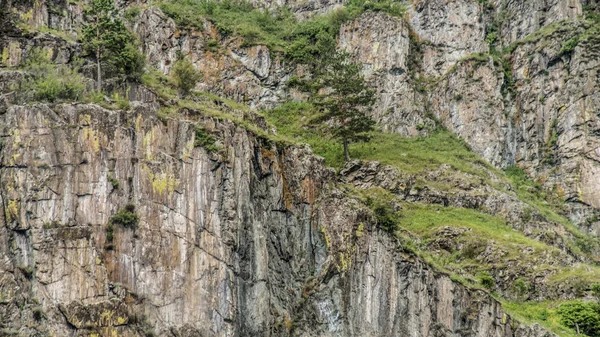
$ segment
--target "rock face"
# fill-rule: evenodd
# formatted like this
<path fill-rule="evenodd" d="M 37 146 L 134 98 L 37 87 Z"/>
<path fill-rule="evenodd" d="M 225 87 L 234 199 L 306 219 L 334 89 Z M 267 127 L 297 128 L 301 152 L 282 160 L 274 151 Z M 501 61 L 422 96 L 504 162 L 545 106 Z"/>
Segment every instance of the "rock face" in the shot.
<path fill-rule="evenodd" d="M 598 233 L 597 212 L 600 203 L 599 192 L 598 130 L 600 123 L 593 107 L 597 105 L 597 40 L 594 33 L 584 39 L 571 51 L 565 52 L 562 45 L 571 38 L 585 35 L 590 25 L 572 21 L 582 13 L 582 4 L 576 1 L 535 2 L 505 2 L 489 7 L 469 1 L 418 1 L 408 13 L 408 23 L 381 13 L 366 13 L 340 30 L 340 47 L 350 52 L 364 67 L 364 73 L 378 91 L 379 101 L 373 115 L 384 130 L 411 136 L 424 133 L 435 119 L 464 139 L 472 149 L 497 167 L 520 166 L 547 189 L 567 202 L 569 217 L 587 231 Z M 485 32 L 492 25 L 499 27 L 499 43 L 513 48 L 508 54 L 490 53 Z"/>
<path fill-rule="evenodd" d="M 132 112 L 110 111 L 91 104 L 12 106 L 2 117 L 0 132 L 3 138 L 1 181 L 2 222 L 0 270 L 2 326 L 25 335 L 88 336 L 93 334 L 135 336 L 152 331 L 161 335 L 254 336 L 258 335 L 331 336 L 455 336 L 545 336 L 541 333 L 525 334 L 513 329 L 516 323 L 503 312 L 499 304 L 484 292 L 467 289 L 435 271 L 402 248 L 389 234 L 375 227 L 370 211 L 337 187 L 334 173 L 306 148 L 288 147 L 280 148 L 255 138 L 250 132 L 230 122 L 218 122 L 189 110 L 185 119 L 158 120 L 149 106 L 137 106 Z M 193 145 L 197 126 L 217 136 L 219 152 L 209 152 Z M 127 208 L 140 216 L 137 224 L 125 225 L 113 216 Z"/>
<path fill-rule="evenodd" d="M 0 203 L 0 334 L 31 336 L 356 336 L 471 337 L 554 336 L 537 325 L 522 325 L 504 312 L 500 304 L 484 291 L 469 289 L 427 264 L 394 236 L 377 227 L 374 214 L 347 186 L 359 191 L 379 187 L 404 202 L 465 208 L 499 216 L 515 229 L 552 247 L 554 255 L 539 256 L 539 265 L 565 267 L 583 260 L 563 242 L 573 235 L 541 213 L 534 212 L 511 191 L 498 189 L 476 177 L 458 175 L 448 166 L 419 177 L 406 174 L 379 163 L 352 163 L 337 175 L 306 147 L 277 144 L 231 121 L 192 109 L 182 109 L 173 118 L 157 117 L 156 96 L 142 86 L 133 86 L 127 96 L 134 102 L 131 111 L 108 110 L 92 104 L 11 105 L 11 95 L 25 74 L 16 68 L 34 46 L 46 49 L 56 63 L 70 63 L 80 47 L 73 39 L 82 22 L 82 3 L 52 1 L 0 1 Z M 599 235 L 600 184 L 599 39 L 592 34 L 567 51 L 563 42 L 585 33 L 590 27 L 577 18 L 596 1 L 561 0 L 533 1 L 414 0 L 403 19 L 380 12 L 366 12 L 339 29 L 339 48 L 350 53 L 379 95 L 372 114 L 383 131 L 422 137 L 441 124 L 459 136 L 476 152 L 498 169 L 517 165 L 566 203 L 565 213 L 587 232 Z M 222 36 L 210 21 L 201 22 L 202 30 L 181 29 L 156 6 L 148 5 L 130 25 L 140 39 L 149 65 L 167 75 L 181 52 L 205 75 L 198 88 L 258 108 L 274 107 L 294 95 L 284 85 L 295 69 L 278 53 L 260 45 L 246 46 L 238 36 Z M 288 6 L 300 20 L 341 7 L 341 1 L 293 1 L 253 1 L 259 7 Z M 507 292 L 513 280 L 532 268 L 515 261 L 510 272 L 492 270 L 499 292 Z M 209 108 L 253 123 L 261 119 L 250 111 L 238 111 L 219 101 Z M 447 227 L 431 240 L 432 249 L 452 246 L 460 230 Z M 576 298 L 575 290 L 565 286 L 558 298 Z M 539 299 L 553 298 L 553 289 L 538 290 Z M 208 133 L 217 141 L 209 147 L 200 140 Z M 488 260 L 501 259 L 500 251 L 486 251 Z M 546 280 L 550 273 L 543 269 L 534 275 L 537 280 Z M 34 33 L 43 27 L 66 34 Z M 565 236 L 544 237 L 547 230 Z M 424 188 L 416 183 L 420 178 L 430 184 Z M 14 25 L 15 16 L 27 26 Z M 451 192 L 438 186 L 451 183 Z"/>

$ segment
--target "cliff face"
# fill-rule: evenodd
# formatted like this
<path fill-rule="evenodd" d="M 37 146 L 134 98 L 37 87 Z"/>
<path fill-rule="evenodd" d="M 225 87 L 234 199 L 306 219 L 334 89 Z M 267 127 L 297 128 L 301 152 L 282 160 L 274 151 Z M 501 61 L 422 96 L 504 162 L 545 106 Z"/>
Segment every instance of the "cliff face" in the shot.
<path fill-rule="evenodd" d="M 0 2 L 0 43 L 2 67 L 0 71 L 0 203 L 0 333 L 27 336 L 466 336 L 530 337 L 555 336 L 537 324 L 524 324 L 513 317 L 486 291 L 465 285 L 455 277 L 472 266 L 437 268 L 403 239 L 384 230 L 361 195 L 374 190 L 387 192 L 398 212 L 408 205 L 438 206 L 469 210 L 502 220 L 522 240 L 509 247 L 521 251 L 516 257 L 496 238 L 481 238 L 475 262 L 491 266 L 486 271 L 495 281 L 493 289 L 506 298 L 515 298 L 515 279 L 532 280 L 527 299 L 558 300 L 581 298 L 588 284 L 554 282 L 552 276 L 575 265 L 592 270 L 589 257 L 569 244 L 586 238 L 517 194 L 498 171 L 479 161 L 472 166 L 483 174 L 466 173 L 446 164 L 418 175 L 378 162 L 353 161 L 337 174 L 307 147 L 276 141 L 273 130 L 256 113 L 224 100 L 206 97 L 201 108 L 185 108 L 165 116 L 156 93 L 136 84 L 127 89 L 132 109 L 119 110 L 81 103 L 14 105 L 14 91 L 26 74 L 16 68 L 34 46 L 47 49 L 56 63 L 69 64 L 81 48 L 74 36 L 82 24 L 82 4 L 73 2 Z M 592 2 L 573 0 L 533 1 L 411 0 L 404 19 L 369 10 L 341 26 L 337 45 L 363 65 L 363 73 L 379 97 L 372 115 L 382 130 L 407 136 L 426 136 L 440 123 L 463 139 L 474 152 L 499 169 L 519 165 L 545 189 L 566 202 L 561 212 L 586 232 L 597 235 L 600 188 L 598 40 L 581 16 Z M 236 34 L 224 36 L 210 20 L 201 21 L 202 31 L 180 28 L 153 3 L 146 3 L 129 25 L 139 38 L 149 65 L 167 75 L 182 51 L 205 76 L 196 87 L 258 109 L 278 106 L 284 99 L 304 97 L 285 85 L 290 76 L 304 71 L 264 45 L 248 45 Z M 469 248 L 463 240 L 473 229 L 448 225 L 428 237 L 411 239 L 442 257 Z M 343 6 L 339 1 L 254 2 L 259 7 L 289 6 L 296 18 L 307 19 Z M 575 48 L 565 51 L 564 42 L 581 35 Z M 15 23 L 20 18 L 31 32 Z M 206 135 L 216 143 L 205 146 Z"/>
<path fill-rule="evenodd" d="M 463 336 L 525 336 L 543 336 L 528 327 L 518 327 L 485 292 L 466 289 L 403 250 L 400 244 L 374 225 L 371 212 L 337 186 L 334 174 L 306 148 L 280 147 L 261 141 L 239 126 L 189 112 L 184 119 L 157 120 L 151 107 L 139 106 L 129 113 L 106 110 L 93 105 L 67 105 L 12 107 L 2 116 L 2 202 L 4 208 L 2 233 L 2 319 L 4 327 L 17 330 L 23 335 L 87 336 L 92 334 L 134 336 L 153 330 L 160 335 L 208 336 L 263 335 L 352 336 L 374 335 L 431 336 L 451 335 L 457 331 Z M 197 124 L 218 136 L 219 154 L 194 147 L 194 134 Z M 141 221 L 134 227 L 125 227 L 117 222 L 110 230 L 111 216 L 129 204 L 133 203 Z M 35 316 L 36 309 L 43 312 L 44 318 Z"/>

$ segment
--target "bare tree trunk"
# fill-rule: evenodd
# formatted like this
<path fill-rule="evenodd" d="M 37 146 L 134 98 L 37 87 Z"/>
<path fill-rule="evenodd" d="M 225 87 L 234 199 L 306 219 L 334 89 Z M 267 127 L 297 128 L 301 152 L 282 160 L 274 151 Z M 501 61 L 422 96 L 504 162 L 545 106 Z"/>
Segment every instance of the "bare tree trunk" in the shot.
<path fill-rule="evenodd" d="M 97 89 L 99 93 L 102 89 L 101 73 L 100 56 L 100 49 L 98 46 L 96 55 L 97 61 Z"/>
<path fill-rule="evenodd" d="M 101 54 L 100 45 L 97 45 L 96 51 L 97 67 L 97 89 L 99 93 L 102 89 L 101 71 L 100 58 Z M 96 18 L 96 22 L 97 26 L 96 28 L 97 34 L 97 39 L 99 42 L 100 38 L 100 30 L 98 27 L 98 18 Z"/>
<path fill-rule="evenodd" d="M 348 144 L 348 140 L 346 139 L 343 140 L 344 154 L 346 162 L 349 162 L 351 159 L 349 153 Z"/>

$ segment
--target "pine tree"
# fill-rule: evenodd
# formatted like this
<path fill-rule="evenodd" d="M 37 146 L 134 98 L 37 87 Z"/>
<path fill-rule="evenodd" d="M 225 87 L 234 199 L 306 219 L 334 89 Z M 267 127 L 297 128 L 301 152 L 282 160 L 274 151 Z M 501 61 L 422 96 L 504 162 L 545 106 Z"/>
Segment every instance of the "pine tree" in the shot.
<path fill-rule="evenodd" d="M 115 6 L 113 0 L 91 0 L 84 13 L 88 24 L 83 30 L 83 45 L 85 50 L 95 58 L 97 66 L 97 89 L 102 90 L 102 63 L 108 60 L 120 70 L 127 71 L 137 71 L 140 66 L 141 61 L 139 56 L 137 50 L 132 50 L 133 37 L 126 28 L 121 20 L 119 11 Z"/>
<path fill-rule="evenodd" d="M 327 131 L 334 137 L 342 141 L 346 161 L 350 161 L 349 148 L 350 142 L 363 141 L 369 141 L 368 132 L 373 131 L 375 122 L 365 113 L 371 108 L 375 100 L 374 91 L 369 88 L 360 72 L 360 66 L 350 61 L 347 53 L 336 53 L 321 64 L 320 78 L 318 80 L 320 89 L 313 102 L 319 111 L 319 115 L 312 122 L 325 123 Z"/>
<path fill-rule="evenodd" d="M 180 55 L 177 60 L 173 66 L 171 73 L 174 81 L 176 85 L 180 90 L 181 96 L 187 96 L 190 92 L 202 78 L 202 74 L 196 70 L 191 62 L 182 55 Z"/>

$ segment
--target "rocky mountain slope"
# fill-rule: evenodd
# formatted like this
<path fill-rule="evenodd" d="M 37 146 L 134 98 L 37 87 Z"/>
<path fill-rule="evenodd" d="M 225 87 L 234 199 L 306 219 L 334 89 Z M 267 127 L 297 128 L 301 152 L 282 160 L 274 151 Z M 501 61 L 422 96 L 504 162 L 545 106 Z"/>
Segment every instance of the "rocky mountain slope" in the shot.
<path fill-rule="evenodd" d="M 118 3 L 146 61 L 145 73 L 139 82 L 107 77 L 105 96 L 49 102 L 23 95 L 32 72 L 25 65 L 37 49 L 45 51 L 55 64 L 79 68 L 86 91 L 91 91 L 94 65 L 81 48 L 85 1 L 5 1 L 0 3 L 0 202 L 0 335 L 40 336 L 575 336 L 580 328 L 564 317 L 564 306 L 597 302 L 600 207 L 598 52 L 599 13 L 595 1 L 573 0 L 534 1 L 418 0 L 406 2 L 322 1 L 253 2 L 254 9 L 225 2 L 202 5 L 189 1 Z M 309 69 L 289 56 L 290 45 L 316 28 L 334 33 L 339 50 L 348 51 L 378 95 L 372 114 L 379 126 L 370 143 L 352 145 L 353 162 L 341 163 L 339 145 L 303 125 L 310 112 L 305 93 L 291 87 L 289 81 Z M 182 53 L 204 76 L 187 99 L 177 94 L 167 76 Z M 270 29 L 271 19 L 286 34 Z"/>

